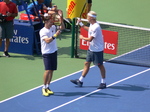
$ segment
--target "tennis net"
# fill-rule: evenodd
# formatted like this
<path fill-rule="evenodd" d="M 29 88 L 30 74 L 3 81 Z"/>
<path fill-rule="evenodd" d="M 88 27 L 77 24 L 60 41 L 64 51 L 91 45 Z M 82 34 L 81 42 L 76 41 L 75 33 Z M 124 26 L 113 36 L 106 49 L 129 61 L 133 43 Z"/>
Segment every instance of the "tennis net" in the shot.
<path fill-rule="evenodd" d="M 100 25 L 103 31 L 104 30 L 113 31 L 118 32 L 118 44 L 117 51 L 116 55 L 112 54 L 108 54 L 104 53 L 104 60 L 110 62 L 125 64 L 150 67 L 150 29 L 146 28 L 132 26 L 119 24 L 110 23 L 97 21 Z M 78 37 L 80 34 L 81 33 L 79 27 L 76 26 L 75 29 L 75 57 L 81 58 L 85 58 L 86 56 L 86 50 L 84 50 L 80 49 L 80 41 Z M 84 22 L 84 24 L 88 24 L 86 19 L 82 19 Z"/>

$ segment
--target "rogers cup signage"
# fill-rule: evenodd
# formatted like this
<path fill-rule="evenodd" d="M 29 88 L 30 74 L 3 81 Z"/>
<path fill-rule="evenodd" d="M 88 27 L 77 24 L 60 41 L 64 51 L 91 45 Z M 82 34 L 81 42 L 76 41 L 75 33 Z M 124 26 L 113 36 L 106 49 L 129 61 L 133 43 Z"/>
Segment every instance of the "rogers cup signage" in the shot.
<path fill-rule="evenodd" d="M 106 30 L 102 30 L 102 32 L 104 39 L 104 53 L 112 54 L 116 55 L 117 54 L 118 42 L 118 32 L 110 31 Z M 88 42 L 84 40 L 80 39 L 80 49 L 87 50 L 88 50 L 89 46 L 89 42 Z M 80 30 L 80 34 L 84 36 L 84 37 L 88 37 L 88 32 L 81 27 Z"/>

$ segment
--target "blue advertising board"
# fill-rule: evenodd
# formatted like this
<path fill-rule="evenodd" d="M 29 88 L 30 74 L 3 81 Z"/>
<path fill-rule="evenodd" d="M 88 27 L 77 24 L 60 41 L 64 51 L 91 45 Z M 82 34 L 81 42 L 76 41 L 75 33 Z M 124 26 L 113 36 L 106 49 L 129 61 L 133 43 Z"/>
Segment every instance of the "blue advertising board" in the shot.
<path fill-rule="evenodd" d="M 34 49 L 34 30 L 35 30 L 33 26 L 32 26 L 28 23 L 23 23 L 16 21 L 14 21 L 14 35 L 12 39 L 10 39 L 10 44 L 8 52 L 21 54 L 32 55 L 33 55 Z M 4 40 L 2 43 L 2 47 L 0 47 L 0 51 L 4 51 Z M 37 38 L 39 38 L 38 36 Z"/>

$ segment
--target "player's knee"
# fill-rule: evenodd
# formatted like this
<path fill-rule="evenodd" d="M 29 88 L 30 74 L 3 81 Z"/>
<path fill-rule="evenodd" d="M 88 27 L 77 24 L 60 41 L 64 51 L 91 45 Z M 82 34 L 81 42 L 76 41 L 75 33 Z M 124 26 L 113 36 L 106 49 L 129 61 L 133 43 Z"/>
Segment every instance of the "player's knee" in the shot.
<path fill-rule="evenodd" d="M 90 62 L 85 62 L 84 64 L 85 66 L 89 66 L 90 64 Z"/>

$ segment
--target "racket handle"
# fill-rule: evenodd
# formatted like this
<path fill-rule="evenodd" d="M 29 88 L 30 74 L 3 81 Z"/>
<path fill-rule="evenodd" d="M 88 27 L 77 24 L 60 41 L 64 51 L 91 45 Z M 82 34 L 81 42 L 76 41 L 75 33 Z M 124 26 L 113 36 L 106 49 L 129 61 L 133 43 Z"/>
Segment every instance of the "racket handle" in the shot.
<path fill-rule="evenodd" d="M 77 20 L 76 25 L 79 25 L 79 20 L 82 19 L 77 17 Z"/>
<path fill-rule="evenodd" d="M 80 21 L 78 20 L 76 24 L 76 25 L 80 25 L 81 27 L 85 25 Z M 81 21 L 81 18 L 80 19 Z"/>
<path fill-rule="evenodd" d="M 76 25 L 79 25 L 79 21 L 77 21 Z"/>

